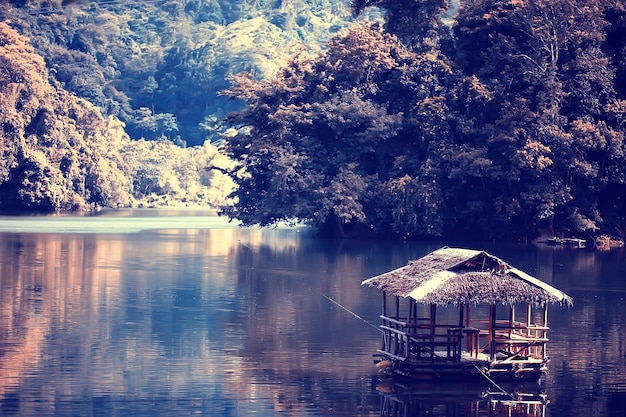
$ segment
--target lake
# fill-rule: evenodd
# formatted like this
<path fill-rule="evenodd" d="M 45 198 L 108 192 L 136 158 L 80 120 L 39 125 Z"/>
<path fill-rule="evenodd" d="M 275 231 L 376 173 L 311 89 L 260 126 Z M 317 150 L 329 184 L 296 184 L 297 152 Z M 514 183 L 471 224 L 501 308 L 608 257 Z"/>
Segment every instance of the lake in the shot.
<path fill-rule="evenodd" d="M 503 388 L 510 396 L 484 394 L 499 391 L 486 380 L 484 386 L 397 386 L 381 378 L 371 356 L 379 346 L 380 294 L 359 284 L 364 279 L 401 266 L 448 243 L 361 240 L 322 240 L 305 227 L 243 228 L 205 211 L 123 210 L 92 216 L 0 216 L 0 415 L 39 416 L 204 415 L 227 416 L 404 416 L 413 415 L 446 416 L 485 415 L 626 416 L 626 252 L 622 249 L 604 252 L 532 245 L 495 244 L 463 245 L 486 251 L 572 295 L 574 307 L 550 307 L 549 371 L 540 386 Z"/>

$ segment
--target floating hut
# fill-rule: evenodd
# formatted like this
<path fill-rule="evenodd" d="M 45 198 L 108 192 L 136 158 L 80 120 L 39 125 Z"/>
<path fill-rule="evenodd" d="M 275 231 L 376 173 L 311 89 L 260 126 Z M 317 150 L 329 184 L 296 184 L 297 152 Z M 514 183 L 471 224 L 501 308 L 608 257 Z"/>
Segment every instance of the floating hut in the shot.
<path fill-rule="evenodd" d="M 548 333 L 548 303 L 572 305 L 572 300 L 567 294 L 483 251 L 444 247 L 402 267 L 363 281 L 362 285 L 379 289 L 382 293 L 381 347 L 376 354 L 379 363 L 395 373 L 413 378 L 487 376 L 494 379 L 520 379 L 537 381 L 546 370 Z"/>

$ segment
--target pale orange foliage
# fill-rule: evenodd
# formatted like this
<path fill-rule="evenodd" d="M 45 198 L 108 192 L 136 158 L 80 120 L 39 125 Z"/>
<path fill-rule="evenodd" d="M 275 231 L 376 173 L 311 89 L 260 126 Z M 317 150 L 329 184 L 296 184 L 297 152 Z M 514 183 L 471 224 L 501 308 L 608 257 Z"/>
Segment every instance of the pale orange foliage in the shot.
<path fill-rule="evenodd" d="M 552 159 L 548 156 L 552 153 L 549 147 L 535 140 L 527 140 L 525 146 L 521 149 L 517 151 L 516 158 L 520 165 L 526 167 L 531 168 L 538 171 L 542 171 L 550 167 L 553 163 Z"/>
<path fill-rule="evenodd" d="M 51 85 L 48 80 L 48 73 L 43 59 L 35 53 L 28 40 L 9 27 L 8 23 L 0 23 L 0 137 L 0 146 L 3 156 L 0 166 L 0 208 L 52 211 L 93 208 L 104 205 L 118 204 L 120 200 L 127 200 L 123 179 L 119 183 L 122 188 L 114 189 L 108 184 L 100 184 L 104 176 L 124 177 L 114 164 L 99 163 L 106 156 L 103 150 L 108 139 L 105 122 L 98 110 L 89 103 Z"/>

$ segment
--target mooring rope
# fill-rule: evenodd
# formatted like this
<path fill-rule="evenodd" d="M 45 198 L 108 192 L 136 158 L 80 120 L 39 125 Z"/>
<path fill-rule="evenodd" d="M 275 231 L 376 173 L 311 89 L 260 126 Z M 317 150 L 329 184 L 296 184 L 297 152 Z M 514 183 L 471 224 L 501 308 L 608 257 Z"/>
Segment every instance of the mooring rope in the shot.
<path fill-rule="evenodd" d="M 366 320 L 357 314 L 342 305 L 328 296 L 327 295 L 323 295 L 323 296 L 334 304 L 336 305 L 356 318 L 360 320 L 381 332 L 383 331 L 377 326 Z"/>
<path fill-rule="evenodd" d="M 323 294 L 323 297 L 327 299 L 331 302 L 356 318 L 360 320 L 381 332 L 382 332 L 382 329 L 368 321 L 333 299 L 327 295 Z M 502 393 L 508 396 L 513 400 L 515 400 L 514 396 L 499 385 L 482 370 L 476 364 L 473 365 L 480 374 L 491 384 L 495 387 Z"/>
<path fill-rule="evenodd" d="M 476 365 L 475 364 L 473 365 L 476 369 L 484 378 L 498 389 L 504 394 L 508 396 L 513 400 L 515 400 L 514 396 L 499 385 L 492 379 L 481 369 Z"/>

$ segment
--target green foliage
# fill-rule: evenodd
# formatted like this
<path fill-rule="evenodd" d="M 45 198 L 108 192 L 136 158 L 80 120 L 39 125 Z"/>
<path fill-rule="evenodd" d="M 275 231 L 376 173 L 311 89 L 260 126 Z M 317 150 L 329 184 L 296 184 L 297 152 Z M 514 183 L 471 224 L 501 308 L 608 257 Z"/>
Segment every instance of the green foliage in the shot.
<path fill-rule="evenodd" d="M 37 55 L 26 39 L 1 22 L 0 27 L 0 145 L 3 157 L 0 163 L 0 210 L 48 212 L 67 210 L 91 210 L 107 207 L 142 205 L 148 206 L 188 204 L 217 206 L 226 202 L 224 196 L 229 193 L 233 183 L 226 180 L 222 171 L 231 164 L 209 143 L 199 147 L 182 148 L 167 140 L 154 142 L 130 141 L 123 128 L 123 124 L 112 117 L 104 118 L 93 105 L 68 93 L 64 89 L 50 85 L 43 59 Z M 147 108 L 143 113 L 154 125 L 154 130 L 163 135 L 176 129 L 172 115 L 153 115 Z"/>
<path fill-rule="evenodd" d="M 441 93 L 446 89 L 438 83 L 437 76 L 448 71 L 448 65 L 434 53 L 422 56 L 409 52 L 396 38 L 367 25 L 356 25 L 332 40 L 326 53 L 316 60 L 295 59 L 271 81 L 256 81 L 249 75 L 234 76 L 234 85 L 226 94 L 249 102 L 247 110 L 232 115 L 229 122 L 247 128 L 225 142 L 225 150 L 238 164 L 232 172 L 240 188 L 234 194 L 238 199 L 233 207 L 225 207 L 223 212 L 248 224 L 271 224 L 281 221 L 298 220 L 312 223 L 333 233 L 345 234 L 368 231 L 376 233 L 411 234 L 441 228 L 424 224 L 424 219 L 437 218 L 440 208 L 437 202 L 437 190 L 418 179 L 429 154 L 427 140 L 443 128 L 439 121 L 445 118 L 445 106 L 430 97 L 430 92 Z M 408 191 L 427 198 L 433 194 L 430 203 L 417 202 L 406 210 L 414 210 L 414 217 L 403 217 L 403 209 L 396 211 L 381 208 L 405 203 Z M 406 186 L 398 184 L 408 173 L 416 179 Z M 415 119 L 424 120 L 420 134 L 414 133 Z M 419 107 L 431 110 L 428 115 L 414 112 Z M 401 224 L 393 216 L 411 221 Z M 400 191 L 389 194 L 390 189 Z"/>
<path fill-rule="evenodd" d="M 353 13 L 358 15 L 371 7 L 379 7 L 385 11 L 385 27 L 386 31 L 398 37 L 407 47 L 416 52 L 428 50 L 431 45 L 439 43 L 439 40 L 449 36 L 442 20 L 443 16 L 450 4 L 449 0 L 411 0 L 408 5 L 405 0 L 352 0 L 351 5 Z"/>
<path fill-rule="evenodd" d="M 229 121 L 240 128 L 240 134 L 226 142 L 226 151 L 238 164 L 233 173 L 239 189 L 232 195 L 238 199 L 234 206 L 224 208 L 225 213 L 249 223 L 269 224 L 288 219 L 307 221 L 337 233 L 368 232 L 406 236 L 451 236 L 479 238 L 531 238 L 539 234 L 569 234 L 626 233 L 626 216 L 615 207 L 624 207 L 625 172 L 624 97 L 616 81 L 624 75 L 615 69 L 623 61 L 624 49 L 617 46 L 616 35 L 623 32 L 624 7 L 603 1 L 483 0 L 463 4 L 453 27 L 453 40 L 440 19 L 446 2 L 355 1 L 352 5 L 356 14 L 374 5 L 386 10 L 385 33 L 367 26 L 355 26 L 331 40 L 327 52 L 314 60 L 295 59 L 267 83 L 245 75 L 235 76 L 227 95 L 247 102 L 247 109 L 232 115 Z"/>
<path fill-rule="evenodd" d="M 120 187 L 101 187 L 104 177 L 123 177 L 122 173 L 113 165 L 106 163 L 107 156 L 104 150 L 108 138 L 104 136 L 105 122 L 97 110 L 90 104 L 50 85 L 47 72 L 42 58 L 36 54 L 25 38 L 19 35 L 4 23 L 0 23 L 0 107 L 2 111 L 0 140 L 3 156 L 0 168 L 0 209 L 7 210 L 56 211 L 94 208 L 123 204 L 128 197 L 123 179 L 116 184 Z"/>
<path fill-rule="evenodd" d="M 223 172 L 231 164 L 214 146 L 207 142 L 202 147 L 182 148 L 167 140 L 157 141 L 131 141 L 127 139 L 117 144 L 115 151 L 116 162 L 129 180 L 131 187 L 130 191 L 135 202 L 133 206 L 150 207 L 175 206 L 183 205 L 217 207 L 227 203 L 225 196 L 232 191 L 232 183 Z"/>
<path fill-rule="evenodd" d="M 201 145 L 208 137 L 201 125 L 207 117 L 224 117 L 228 111 L 238 108 L 238 104 L 230 103 L 215 93 L 229 86 L 225 80 L 228 73 L 254 69 L 259 74 L 272 76 L 291 55 L 305 46 L 313 51 L 320 50 L 333 32 L 347 24 L 351 16 L 341 0 L 299 0 L 287 2 L 232 0 L 212 0 L 104 2 L 88 1 L 69 2 L 30 0 L 5 4 L 0 9 L 0 21 L 10 20 L 18 32 L 30 38 L 36 51 L 45 58 L 51 76 L 67 90 L 97 106 L 105 116 L 113 115 L 125 122 L 127 133 L 133 138 L 155 140 L 171 135 L 160 126 L 154 130 L 146 129 L 145 120 L 136 114 L 143 108 L 150 109 L 153 115 L 170 115 L 176 122 L 176 133 L 189 145 Z"/>
<path fill-rule="evenodd" d="M 469 137 L 467 143 L 478 151 L 486 147 L 491 167 L 474 189 L 465 189 L 469 195 L 479 195 L 482 200 L 496 202 L 494 206 L 481 205 L 481 217 L 489 219 L 492 234 L 503 236 L 513 231 L 521 236 L 532 236 L 539 232 L 576 234 L 595 233 L 607 219 L 601 213 L 605 211 L 599 204 L 603 194 L 623 184 L 621 179 L 615 182 L 607 178 L 606 172 L 619 170 L 623 163 L 620 148 L 623 141 L 623 125 L 614 118 L 608 118 L 604 108 L 614 107 L 619 98 L 616 92 L 615 68 L 604 51 L 608 23 L 604 18 L 609 12 L 617 12 L 610 3 L 596 2 L 527 0 L 518 2 L 498 1 L 478 1 L 461 9 L 455 28 L 457 39 L 456 60 L 464 74 L 478 81 L 491 98 L 482 111 L 470 110 L 464 105 L 458 108 L 461 132 Z M 606 148 L 607 138 L 618 145 L 611 152 Z M 481 193 L 478 188 L 489 191 Z"/>
<path fill-rule="evenodd" d="M 154 140 L 164 138 L 171 139 L 171 132 L 179 130 L 178 129 L 175 116 L 170 113 L 153 114 L 151 110 L 142 106 L 136 113 L 135 124 L 141 131 L 141 138 Z"/>

